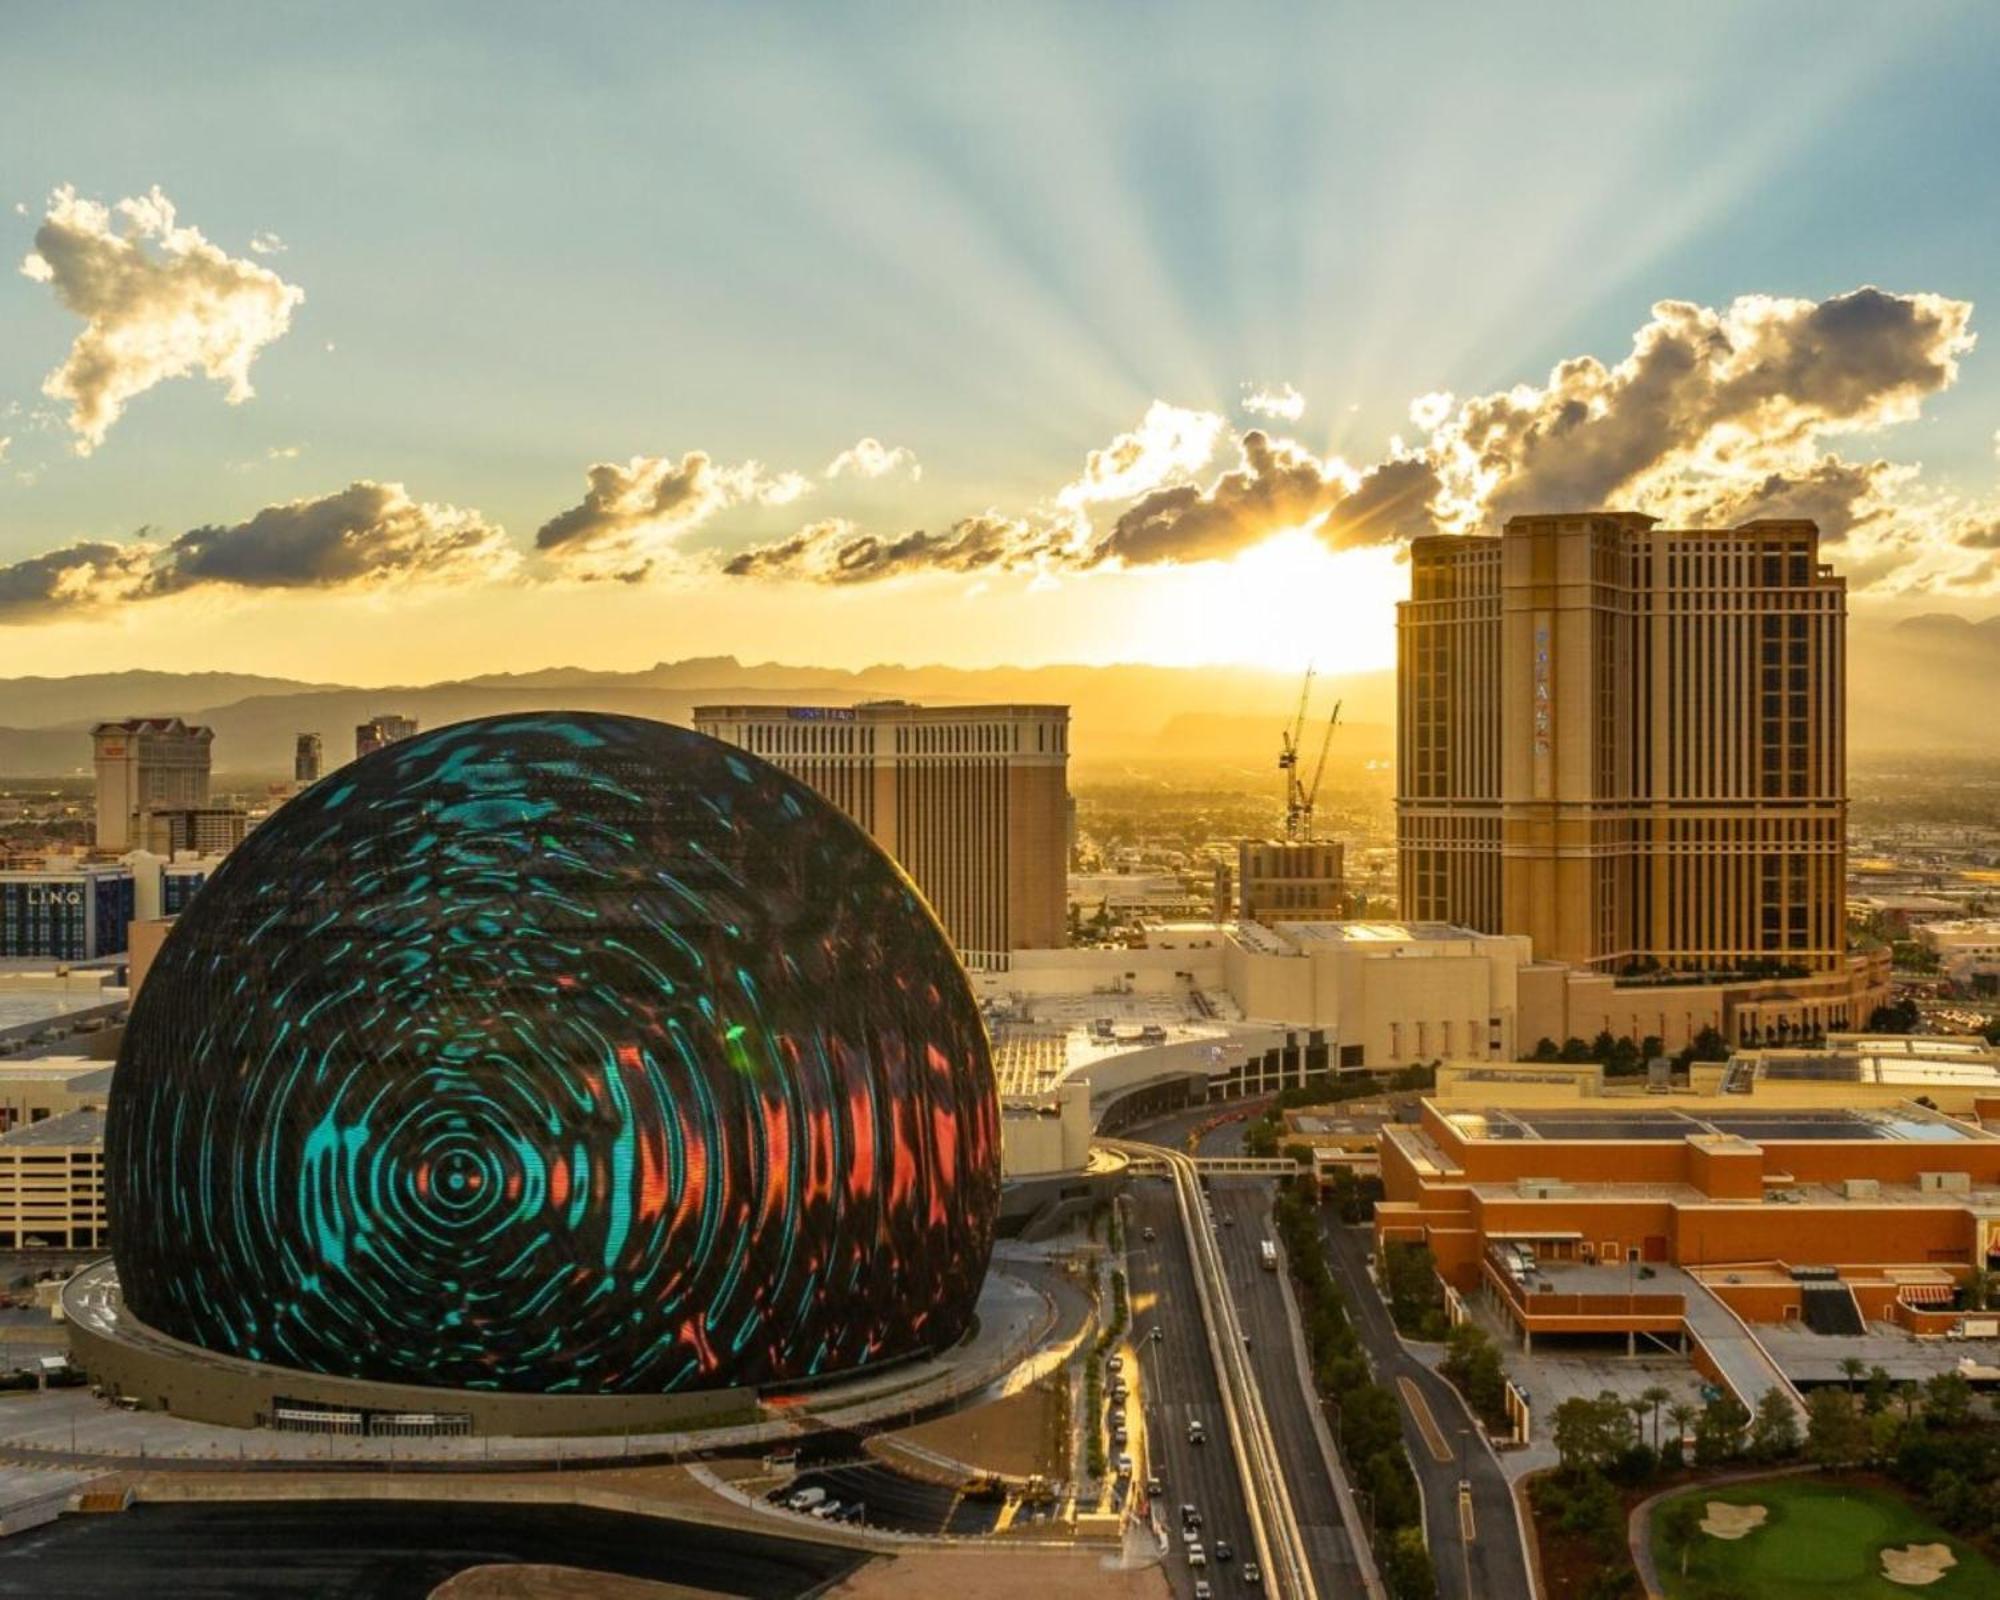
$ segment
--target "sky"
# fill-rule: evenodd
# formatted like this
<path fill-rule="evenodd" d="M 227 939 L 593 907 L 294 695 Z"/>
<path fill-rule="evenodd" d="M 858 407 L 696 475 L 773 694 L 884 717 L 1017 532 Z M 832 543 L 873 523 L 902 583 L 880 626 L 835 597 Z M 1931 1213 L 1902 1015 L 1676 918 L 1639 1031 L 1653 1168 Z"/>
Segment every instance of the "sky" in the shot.
<path fill-rule="evenodd" d="M 1975 4 L 1714 6 L 805 5 L 48 6 L 0 0 L 0 672 L 226 668 L 384 684 L 565 663 L 623 669 L 699 653 L 835 665 L 1132 660 L 1357 670 L 1387 664 L 1410 537 L 1490 532 L 1514 512 L 1635 508 L 1694 526 L 1813 515 L 1862 615 L 2000 612 L 2000 351 L 1980 339 L 2000 281 L 2000 97 L 1989 93 L 2000 11 Z"/>

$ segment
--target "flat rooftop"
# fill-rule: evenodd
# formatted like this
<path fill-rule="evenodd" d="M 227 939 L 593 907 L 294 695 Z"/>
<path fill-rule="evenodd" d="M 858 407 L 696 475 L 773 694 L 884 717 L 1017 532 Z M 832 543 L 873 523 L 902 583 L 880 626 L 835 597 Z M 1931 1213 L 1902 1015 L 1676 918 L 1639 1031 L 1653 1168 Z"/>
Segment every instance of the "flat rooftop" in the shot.
<path fill-rule="evenodd" d="M 1392 945 L 1455 940 L 1474 940 L 1484 937 L 1469 929 L 1442 922 L 1342 921 L 1311 922 L 1278 921 L 1273 924 L 1284 937 L 1297 943 L 1315 942 Z"/>
<path fill-rule="evenodd" d="M 1990 1134 L 1908 1103 L 1876 1109 L 1810 1109 L 1689 1112 L 1664 1106 L 1626 1110 L 1500 1109 L 1444 1112 L 1444 1122 L 1467 1141 L 1529 1140 L 1607 1142 L 1680 1140 L 1703 1135 L 1732 1137 L 1756 1144 L 1878 1140 L 1944 1144 L 1991 1138 Z"/>
<path fill-rule="evenodd" d="M 28 1146 L 55 1147 L 79 1146 L 102 1142 L 105 1116 L 101 1109 L 90 1108 L 51 1117 L 16 1128 L 0 1137 L 0 1146 L 11 1148 Z"/>

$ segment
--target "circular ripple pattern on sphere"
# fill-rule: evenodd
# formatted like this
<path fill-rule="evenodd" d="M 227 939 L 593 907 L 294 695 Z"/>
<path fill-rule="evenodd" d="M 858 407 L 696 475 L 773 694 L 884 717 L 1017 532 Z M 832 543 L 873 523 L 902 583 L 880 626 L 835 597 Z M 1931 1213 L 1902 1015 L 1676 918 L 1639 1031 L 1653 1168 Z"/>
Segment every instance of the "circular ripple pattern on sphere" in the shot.
<path fill-rule="evenodd" d="M 372 1380 L 527 1392 L 632 1393 L 801 1380 L 948 1344 L 965 1332 L 988 1261 L 999 1190 L 997 1114 L 987 1041 L 966 978 L 930 912 L 894 864 L 832 805 L 767 763 L 694 733 L 632 718 L 553 713 L 468 722 L 392 745 L 326 778 L 250 834 L 178 919 L 135 1005 L 117 1068 L 105 1142 L 114 1256 L 130 1311 L 162 1332 L 229 1355 Z"/>

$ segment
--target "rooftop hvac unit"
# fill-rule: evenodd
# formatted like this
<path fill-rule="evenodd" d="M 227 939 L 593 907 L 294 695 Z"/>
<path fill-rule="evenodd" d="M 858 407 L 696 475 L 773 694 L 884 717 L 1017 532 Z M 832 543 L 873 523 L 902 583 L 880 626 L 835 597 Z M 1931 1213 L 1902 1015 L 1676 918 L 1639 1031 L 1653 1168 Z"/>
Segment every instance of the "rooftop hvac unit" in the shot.
<path fill-rule="evenodd" d="M 1842 1182 L 1842 1193 L 1845 1198 L 1851 1200 L 1874 1200 L 1880 1197 L 1880 1180 L 1869 1178 L 1850 1178 Z"/>
<path fill-rule="evenodd" d="M 1969 1194 L 1971 1190 L 1970 1174 L 1962 1171 L 1949 1172 L 1918 1172 L 1917 1185 L 1920 1191 Z"/>
<path fill-rule="evenodd" d="M 1523 1198 L 1547 1199 L 1564 1197 L 1574 1192 L 1574 1186 L 1563 1180 L 1552 1178 L 1534 1178 L 1524 1177 L 1517 1180 L 1517 1193 Z"/>

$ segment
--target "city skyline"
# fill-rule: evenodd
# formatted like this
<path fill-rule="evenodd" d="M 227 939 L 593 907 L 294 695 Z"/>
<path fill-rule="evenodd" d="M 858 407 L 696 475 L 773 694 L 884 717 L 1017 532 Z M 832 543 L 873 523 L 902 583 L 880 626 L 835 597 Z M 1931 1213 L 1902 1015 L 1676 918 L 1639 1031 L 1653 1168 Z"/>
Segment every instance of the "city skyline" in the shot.
<path fill-rule="evenodd" d="M 462 11 L 328 28 L 198 9 L 168 20 L 107 8 L 93 30 L 22 14 L 6 109 L 0 325 L 0 672 L 40 671 L 51 658 L 400 682 L 565 663 L 613 669 L 706 652 L 819 663 L 1229 662 L 1350 672 L 1388 666 L 1409 536 L 1492 530 L 1514 512 L 1641 509 L 1680 526 L 1811 515 L 1850 580 L 1857 617 L 2000 610 L 2000 372 L 1975 347 L 1996 253 L 1974 40 L 1995 24 L 1964 7 L 1924 15 L 1892 37 L 1778 6 L 1669 38 L 1603 19 L 1538 49 L 1507 19 L 1272 14 L 1254 41 L 1196 10 L 1168 14 L 1140 52 L 1118 14 L 1032 9 L 987 27 L 873 7 L 831 16 L 612 11 L 563 36 L 527 20 L 494 35 Z"/>

